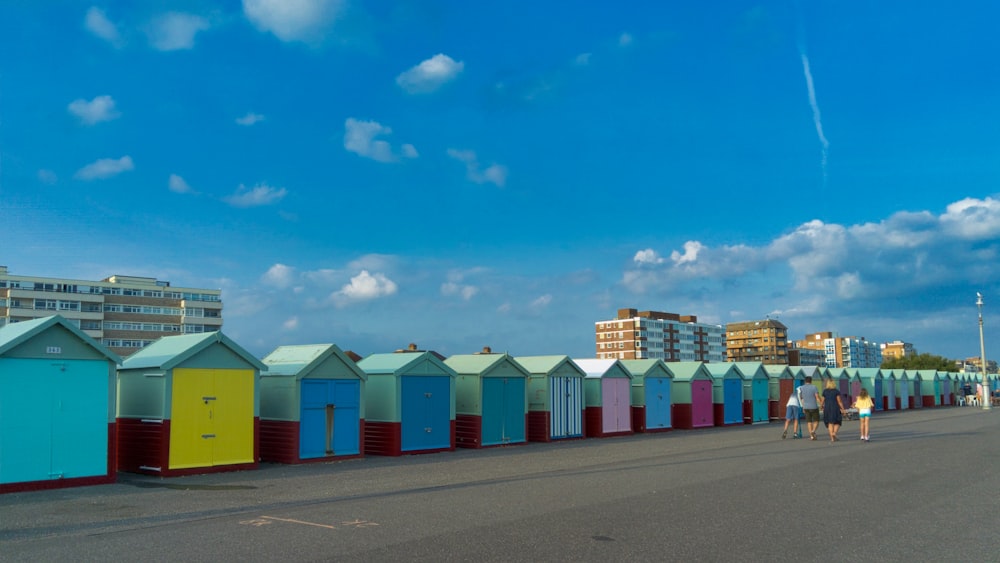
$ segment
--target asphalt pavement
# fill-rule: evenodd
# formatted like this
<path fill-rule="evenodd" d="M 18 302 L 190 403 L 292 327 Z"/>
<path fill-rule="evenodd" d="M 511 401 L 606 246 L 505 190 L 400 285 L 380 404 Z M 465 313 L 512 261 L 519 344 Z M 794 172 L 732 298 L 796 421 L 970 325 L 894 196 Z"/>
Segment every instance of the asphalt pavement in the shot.
<path fill-rule="evenodd" d="M 165 479 L 120 473 L 118 484 L 0 495 L 0 561 L 648 561 L 1000 561 L 997 489 L 1000 411 L 952 406 L 880 413 L 872 418 L 871 443 L 859 441 L 857 421 L 846 421 L 839 442 L 830 443 L 821 429 L 818 441 L 781 439 L 781 423 L 668 432 L 389 458 L 374 456 L 350 461 L 292 466 L 264 464 L 258 470 Z"/>

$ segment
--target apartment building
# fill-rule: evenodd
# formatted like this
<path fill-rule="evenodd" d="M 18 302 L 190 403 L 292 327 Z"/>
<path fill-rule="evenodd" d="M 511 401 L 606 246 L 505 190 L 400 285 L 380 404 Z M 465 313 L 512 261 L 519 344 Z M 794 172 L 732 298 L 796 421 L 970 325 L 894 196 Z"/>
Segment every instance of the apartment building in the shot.
<path fill-rule="evenodd" d="M 826 357 L 825 350 L 814 349 L 810 348 L 800 348 L 795 341 L 789 343 L 788 358 L 790 366 L 811 366 L 826 367 Z"/>
<path fill-rule="evenodd" d="M 223 324 L 221 290 L 174 287 L 168 282 L 145 277 L 114 275 L 99 281 L 92 281 L 16 275 L 10 274 L 6 266 L 0 266 L 0 325 L 59 314 L 120 356 L 127 356 L 163 336 L 220 330 Z"/>
<path fill-rule="evenodd" d="M 696 316 L 654 311 L 639 311 L 633 308 L 619 309 L 616 318 L 595 322 L 596 348 L 596 357 L 604 359 L 660 359 L 667 362 L 688 361 L 721 362 L 726 360 L 725 341 L 725 329 L 720 325 L 699 323 Z"/>
<path fill-rule="evenodd" d="M 831 332 L 816 332 L 818 333 L 807 334 L 804 339 L 795 342 L 796 346 L 803 349 L 816 350 L 822 351 L 825 356 L 825 367 L 879 368 L 883 361 L 882 348 L 880 344 L 868 341 L 863 337 L 848 336 L 840 337 Z"/>
<path fill-rule="evenodd" d="M 770 365 L 789 365 L 788 352 L 787 327 L 779 321 L 769 318 L 762 320 L 728 323 L 725 328 L 726 334 L 726 348 L 727 362 L 759 362 Z"/>
<path fill-rule="evenodd" d="M 900 358 L 916 355 L 916 351 L 912 343 L 909 343 L 898 340 L 881 344 L 882 354 L 885 360 Z"/>

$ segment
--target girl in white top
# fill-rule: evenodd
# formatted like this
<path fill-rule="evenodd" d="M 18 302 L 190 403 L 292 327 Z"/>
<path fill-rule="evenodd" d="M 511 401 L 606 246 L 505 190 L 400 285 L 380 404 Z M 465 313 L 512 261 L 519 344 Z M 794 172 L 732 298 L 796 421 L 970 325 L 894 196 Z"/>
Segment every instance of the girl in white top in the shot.
<path fill-rule="evenodd" d="M 789 425 L 793 423 L 793 438 L 801 438 L 799 427 L 800 403 L 796 392 L 793 392 L 790 396 L 786 404 L 786 415 L 784 429 L 782 435 L 782 439 L 786 438 Z"/>

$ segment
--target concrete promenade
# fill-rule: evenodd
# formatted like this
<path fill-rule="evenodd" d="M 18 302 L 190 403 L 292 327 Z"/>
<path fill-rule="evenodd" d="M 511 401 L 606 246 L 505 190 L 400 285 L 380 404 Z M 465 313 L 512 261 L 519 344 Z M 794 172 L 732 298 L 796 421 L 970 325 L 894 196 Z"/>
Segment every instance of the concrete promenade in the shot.
<path fill-rule="evenodd" d="M 1000 431 L 1000 410 L 986 411 L 972 407 L 939 407 L 931 409 L 879 412 L 873 418 L 870 444 L 858 441 L 858 422 L 846 421 L 839 443 L 829 444 L 821 424 L 819 441 L 780 439 L 782 424 L 729 427 L 391 458 L 371 457 L 362 460 L 298 466 L 262 465 L 261 470 L 166 479 L 126 474 L 114 485 L 0 495 L 0 561 L 853 561 L 1000 561 Z"/>

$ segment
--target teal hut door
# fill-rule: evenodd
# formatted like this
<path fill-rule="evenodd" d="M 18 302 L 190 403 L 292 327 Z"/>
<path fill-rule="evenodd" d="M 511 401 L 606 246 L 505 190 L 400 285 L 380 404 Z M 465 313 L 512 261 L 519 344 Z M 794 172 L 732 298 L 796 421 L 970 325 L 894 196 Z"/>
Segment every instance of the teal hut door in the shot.
<path fill-rule="evenodd" d="M 669 428 L 671 424 L 671 383 L 669 379 L 661 377 L 648 377 L 644 379 L 646 402 L 646 429 L 654 429 Z"/>
<path fill-rule="evenodd" d="M 414 451 L 451 448 L 451 411 L 450 376 L 401 376 L 401 397 L 402 408 L 401 419 L 401 451 Z"/>
<path fill-rule="evenodd" d="M 525 380 L 521 378 L 490 377 L 483 378 L 482 427 L 482 445 L 494 445 L 525 442 L 525 414 L 524 410 L 525 396 Z"/>
<path fill-rule="evenodd" d="M 8 359 L 0 374 L 0 484 L 99 476 L 108 474 L 109 375 L 107 362 L 72 360 L 57 362 L 17 359 Z"/>
<path fill-rule="evenodd" d="M 752 403 L 752 423 L 768 422 L 769 381 L 765 378 L 756 378 L 751 381 Z"/>
<path fill-rule="evenodd" d="M 302 380 L 301 397 L 300 433 L 300 458 L 305 459 L 345 455 L 354 455 L 360 453 L 360 420 L 359 415 L 360 393 L 360 385 L 358 381 L 346 380 L 307 380 Z"/>

